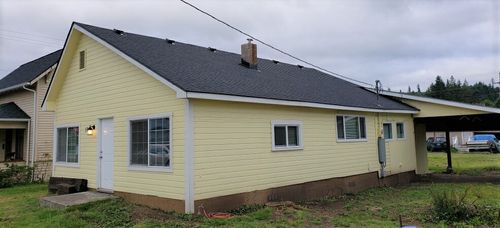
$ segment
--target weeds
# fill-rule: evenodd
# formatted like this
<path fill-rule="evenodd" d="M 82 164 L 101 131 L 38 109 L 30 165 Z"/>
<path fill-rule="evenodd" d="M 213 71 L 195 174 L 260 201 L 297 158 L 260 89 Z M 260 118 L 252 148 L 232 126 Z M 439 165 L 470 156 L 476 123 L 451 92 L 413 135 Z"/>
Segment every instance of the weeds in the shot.
<path fill-rule="evenodd" d="M 438 222 L 444 222 L 448 224 L 458 224 L 463 223 L 477 225 L 489 224 L 490 225 L 494 224 L 498 218 L 496 218 L 499 212 L 499 209 L 491 206 L 476 204 L 477 200 L 481 198 L 481 195 L 476 193 L 472 198 L 471 193 L 471 186 L 462 191 L 457 191 L 454 189 L 446 190 L 438 192 L 431 192 L 432 198 L 431 221 Z"/>

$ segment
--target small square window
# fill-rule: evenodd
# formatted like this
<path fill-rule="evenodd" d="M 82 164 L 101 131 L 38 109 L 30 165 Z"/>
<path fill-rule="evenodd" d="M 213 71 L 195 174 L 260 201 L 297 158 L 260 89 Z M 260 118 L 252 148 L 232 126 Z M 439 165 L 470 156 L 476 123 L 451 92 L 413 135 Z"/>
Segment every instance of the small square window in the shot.
<path fill-rule="evenodd" d="M 86 51 L 83 50 L 79 52 L 79 68 L 80 70 L 85 69 L 86 65 Z"/>
<path fill-rule="evenodd" d="M 301 143 L 302 136 L 301 123 L 294 121 L 287 122 L 281 121 L 273 121 L 272 125 L 273 137 L 273 150 L 285 150 L 302 149 L 302 141 Z"/>

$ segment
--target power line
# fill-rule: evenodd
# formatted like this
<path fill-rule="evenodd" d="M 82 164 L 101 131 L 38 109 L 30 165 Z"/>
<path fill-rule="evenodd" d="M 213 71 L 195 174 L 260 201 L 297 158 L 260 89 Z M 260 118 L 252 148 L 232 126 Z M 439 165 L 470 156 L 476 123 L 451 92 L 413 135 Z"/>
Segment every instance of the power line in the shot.
<path fill-rule="evenodd" d="M 266 46 L 287 56 L 301 62 L 320 70 L 328 73 L 332 75 L 336 76 L 352 81 L 373 87 L 375 86 L 373 84 L 358 80 L 329 70 L 313 63 L 300 58 L 293 55 L 274 46 L 248 33 L 243 31 L 237 27 L 233 26 L 226 22 L 201 9 L 198 7 L 190 3 L 185 0 L 179 0 L 183 3 L 208 16 L 215 20 L 232 29 Z"/>
<path fill-rule="evenodd" d="M 2 29 L 0 27 L 0 32 L 7 32 L 21 34 L 32 36 L 41 37 L 45 37 L 45 38 L 54 40 L 62 42 L 65 41 L 61 39 L 56 37 L 42 34 L 38 34 L 22 32 L 12 30 Z"/>
<path fill-rule="evenodd" d="M 40 45 L 49 47 L 57 47 L 61 48 L 62 46 L 62 45 L 60 46 L 54 43 L 48 43 L 41 41 L 34 40 L 28 39 L 18 38 L 14 38 L 5 36 L 2 34 L 0 34 L 0 38 L 6 39 L 9 40 L 22 42 L 35 45 Z"/>
<path fill-rule="evenodd" d="M 43 39 L 39 39 L 15 34 L 17 35 L 15 35 L 3 33 L 4 32 L 0 31 L 0 35 L 12 38 L 15 38 L 29 40 L 40 42 L 54 44 L 58 44 L 64 42 L 62 41 L 54 41 Z"/>

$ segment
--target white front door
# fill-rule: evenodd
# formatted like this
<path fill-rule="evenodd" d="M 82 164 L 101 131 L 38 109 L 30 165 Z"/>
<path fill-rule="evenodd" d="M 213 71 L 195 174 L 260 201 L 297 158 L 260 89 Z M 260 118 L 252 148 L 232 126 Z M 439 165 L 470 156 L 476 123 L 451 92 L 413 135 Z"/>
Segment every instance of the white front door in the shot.
<path fill-rule="evenodd" d="M 112 191 L 113 187 L 113 163 L 114 139 L 113 118 L 107 119 L 101 119 L 99 128 L 100 146 L 100 151 L 98 151 L 98 160 L 99 172 L 98 176 L 99 180 L 99 189 L 106 191 Z"/>

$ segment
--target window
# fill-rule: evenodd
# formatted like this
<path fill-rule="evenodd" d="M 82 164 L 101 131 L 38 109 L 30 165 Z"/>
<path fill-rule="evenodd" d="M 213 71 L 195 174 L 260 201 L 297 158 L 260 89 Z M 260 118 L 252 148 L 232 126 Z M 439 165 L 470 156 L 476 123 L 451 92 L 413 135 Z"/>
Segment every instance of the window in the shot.
<path fill-rule="evenodd" d="M 79 52 L 79 68 L 80 70 L 85 69 L 86 65 L 85 67 L 86 63 L 86 51 L 83 50 Z"/>
<path fill-rule="evenodd" d="M 171 130 L 170 117 L 160 117 L 158 118 L 148 118 L 132 120 L 130 122 L 130 165 L 134 166 L 153 167 L 167 168 L 170 167 Z"/>
<path fill-rule="evenodd" d="M 392 131 L 392 124 L 390 123 L 384 123 L 383 126 L 384 139 L 391 139 L 393 138 Z"/>
<path fill-rule="evenodd" d="M 396 123 L 397 138 L 400 139 L 404 139 L 405 137 L 405 132 L 404 123 L 399 122 L 401 123 Z"/>
<path fill-rule="evenodd" d="M 337 138 L 340 140 L 361 140 L 366 139 L 366 124 L 365 117 L 353 116 L 337 116 Z"/>
<path fill-rule="evenodd" d="M 302 128 L 301 130 L 302 123 L 294 121 L 287 121 L 289 122 L 281 121 L 273 121 L 272 125 L 273 141 L 273 150 L 285 150 L 298 149 L 302 149 Z"/>
<path fill-rule="evenodd" d="M 57 127 L 56 150 L 56 162 L 65 163 L 78 163 L 79 147 L 79 127 Z"/>

